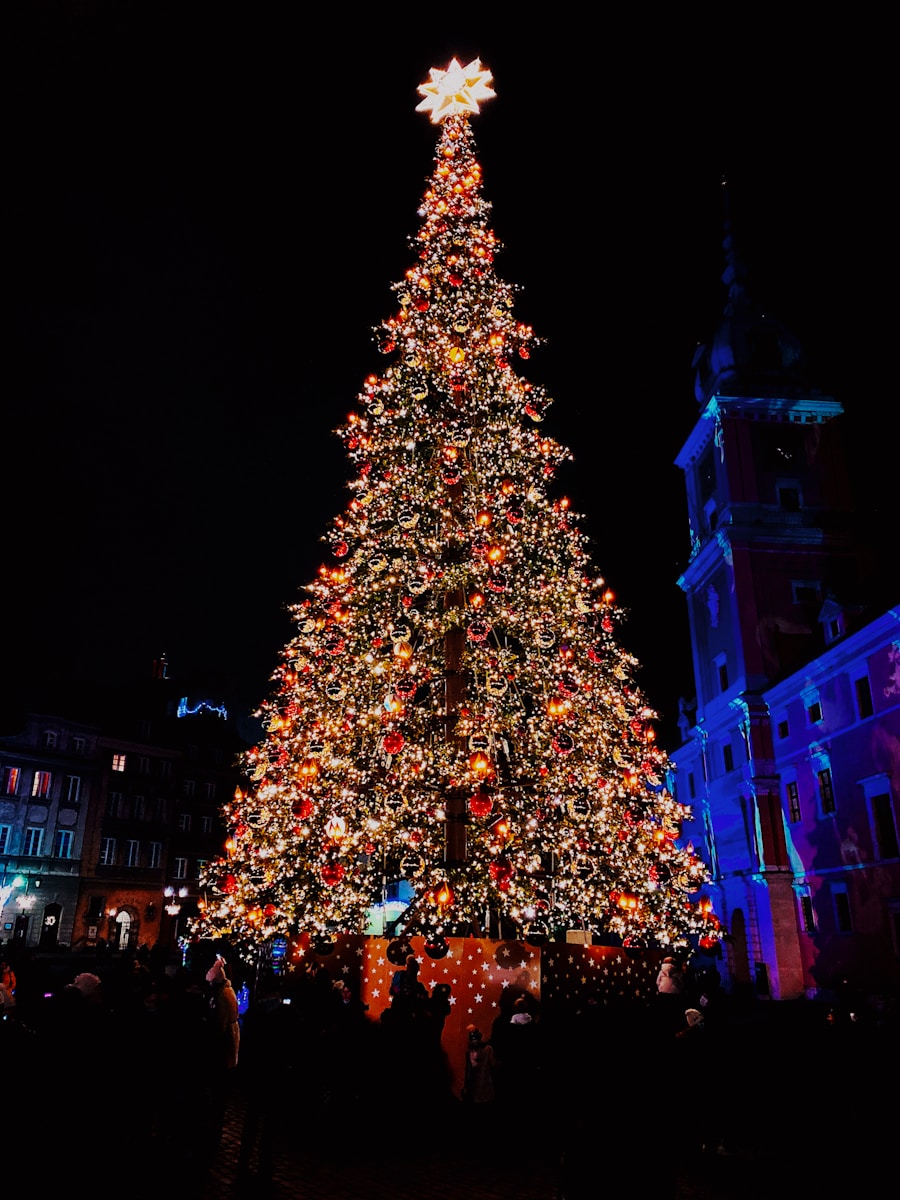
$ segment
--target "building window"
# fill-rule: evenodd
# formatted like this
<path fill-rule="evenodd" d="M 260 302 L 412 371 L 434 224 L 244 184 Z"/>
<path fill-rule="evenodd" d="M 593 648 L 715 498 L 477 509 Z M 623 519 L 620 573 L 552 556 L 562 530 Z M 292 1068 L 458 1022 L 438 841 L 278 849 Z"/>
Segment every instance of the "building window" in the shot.
<path fill-rule="evenodd" d="M 201 829 L 203 834 L 211 834 L 213 831 L 213 821 L 212 817 L 208 815 L 201 816 Z"/>
<path fill-rule="evenodd" d="M 777 723 L 777 735 L 780 740 L 788 739 L 789 735 L 789 722 L 786 718 Z"/>
<path fill-rule="evenodd" d="M 30 857 L 40 856 L 42 852 L 43 842 L 44 828 L 39 826 L 33 826 L 25 828 L 24 837 L 23 855 Z"/>
<path fill-rule="evenodd" d="M 188 859 L 181 857 L 176 857 L 174 861 L 174 878 L 179 879 L 186 879 L 187 875 Z"/>
<path fill-rule="evenodd" d="M 786 785 L 786 791 L 788 807 L 789 821 L 793 823 L 798 822 L 801 818 L 801 814 L 799 796 L 799 789 L 797 781 L 789 781 Z"/>
<path fill-rule="evenodd" d="M 45 730 L 43 736 L 43 744 L 45 749 L 56 749 L 58 742 L 58 735 L 56 730 Z"/>
<path fill-rule="evenodd" d="M 113 755 L 112 762 L 112 770 L 118 772 L 124 772 L 126 769 L 126 754 L 117 753 Z"/>
<path fill-rule="evenodd" d="M 810 725 L 822 722 L 822 709 L 820 700 L 815 700 L 810 703 L 806 709 L 807 717 L 807 721 Z"/>
<path fill-rule="evenodd" d="M 886 792 L 872 796 L 870 801 L 878 858 L 883 859 L 900 857 L 900 846 L 898 842 L 897 827 L 890 793 Z"/>
<path fill-rule="evenodd" d="M 204 859 L 198 859 L 195 865 L 195 878 L 201 880 L 205 877 L 209 864 L 208 860 Z"/>
<path fill-rule="evenodd" d="M 138 794 L 132 797 L 132 815 L 135 820 L 143 821 L 146 820 L 146 799 L 144 795 Z"/>
<path fill-rule="evenodd" d="M 825 815 L 834 813 L 836 809 L 833 786 L 832 772 L 830 767 L 825 767 L 817 772 L 817 781 L 821 812 Z"/>
<path fill-rule="evenodd" d="M 169 819 L 169 805 L 166 797 L 156 797 L 156 820 L 161 823 L 166 823 Z"/>
<path fill-rule="evenodd" d="M 178 814 L 177 821 L 177 825 L 180 832 L 185 833 L 189 833 L 191 830 L 191 825 L 192 821 L 191 814 L 182 812 Z"/>
<path fill-rule="evenodd" d="M 148 862 L 148 866 L 152 868 L 158 868 L 161 863 L 162 842 L 151 842 L 148 847 L 149 853 Z"/>
<path fill-rule="evenodd" d="M 52 780 L 52 774 L 47 771 L 35 771 L 31 795 L 35 798 L 49 799 L 51 790 Z"/>
<path fill-rule="evenodd" d="M 159 763 L 160 774 L 162 778 L 166 778 L 167 779 L 172 777 L 173 767 L 171 760 L 162 759 Z"/>
<path fill-rule="evenodd" d="M 182 784 L 182 788 L 183 796 L 187 799 L 191 799 L 195 796 L 196 784 L 193 779 L 185 779 Z"/>
<path fill-rule="evenodd" d="M 857 708 L 860 719 L 864 719 L 873 715 L 874 709 L 870 683 L 868 676 L 864 676 L 857 679 L 854 684 L 856 698 Z"/>
<path fill-rule="evenodd" d="M 73 831 L 66 829 L 58 829 L 55 835 L 53 857 L 61 859 L 67 859 L 71 858 L 73 845 Z"/>
<path fill-rule="evenodd" d="M 725 692 L 729 685 L 726 654 L 716 655 L 715 664 L 720 692 Z"/>
<path fill-rule="evenodd" d="M 816 603 L 821 601 L 821 585 L 818 581 L 798 580 L 794 580 L 791 585 L 793 602 L 799 604 Z"/>
<path fill-rule="evenodd" d="M 115 865 L 116 855 L 116 839 L 111 837 L 105 837 L 101 839 L 99 863 L 103 866 L 111 866 Z"/>
<path fill-rule="evenodd" d="M 140 865 L 140 841 L 133 839 L 126 840 L 125 865 L 128 867 L 136 867 Z"/>
<path fill-rule="evenodd" d="M 815 912 L 810 894 L 806 891 L 799 895 L 802 928 L 805 933 L 812 934 L 816 932 L 816 927 Z"/>
<path fill-rule="evenodd" d="M 80 777 L 68 775 L 64 777 L 63 792 L 62 802 L 69 805 L 78 805 L 80 801 L 81 783 Z"/>
<path fill-rule="evenodd" d="M 148 718 L 142 718 L 139 722 L 139 729 L 141 738 L 150 741 L 152 731 L 151 722 Z"/>
<path fill-rule="evenodd" d="M 734 770 L 734 754 L 732 744 L 729 742 L 722 745 L 724 771 L 728 773 Z"/>
<path fill-rule="evenodd" d="M 214 801 L 216 797 L 216 782 L 204 782 L 204 792 L 206 800 Z"/>
<path fill-rule="evenodd" d="M 150 758 L 146 756 L 139 756 L 138 761 L 138 772 L 143 775 L 149 775 L 151 767 Z"/>
<path fill-rule="evenodd" d="M 9 845 L 11 833 L 11 826 L 7 825 L 0 825 L 0 855 L 6 855 L 9 851 Z"/>
<path fill-rule="evenodd" d="M 853 932 L 852 918 L 846 885 L 832 885 L 832 894 L 836 928 L 839 933 L 849 934 Z"/>
<path fill-rule="evenodd" d="M 85 754 L 87 745 L 86 740 L 83 736 L 75 736 L 72 743 L 73 747 L 73 753 L 80 756 Z"/>
<path fill-rule="evenodd" d="M 20 769 L 17 767 L 7 767 L 0 768 L 0 793 L 8 795 L 13 795 L 17 794 L 20 775 Z"/>
<path fill-rule="evenodd" d="M 696 798 L 696 784 L 694 772 L 690 772 L 687 778 L 689 798 L 692 800 Z"/>
<path fill-rule="evenodd" d="M 777 487 L 778 504 L 781 509 L 791 512 L 796 512 L 800 510 L 802 503 L 801 491 L 798 485 L 792 482 L 779 484 Z"/>
<path fill-rule="evenodd" d="M 87 914 L 88 920 L 97 922 L 104 916 L 105 896 L 90 896 Z"/>

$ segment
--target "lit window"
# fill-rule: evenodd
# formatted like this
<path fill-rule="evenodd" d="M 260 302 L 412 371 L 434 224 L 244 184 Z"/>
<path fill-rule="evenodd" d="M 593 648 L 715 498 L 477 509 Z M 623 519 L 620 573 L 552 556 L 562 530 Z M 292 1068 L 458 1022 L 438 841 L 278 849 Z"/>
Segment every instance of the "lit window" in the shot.
<path fill-rule="evenodd" d="M 52 781 L 52 774 L 47 771 L 35 771 L 31 795 L 38 798 L 48 799 L 50 796 Z"/>
<path fill-rule="evenodd" d="M 0 769 L 0 793 L 8 795 L 14 795 L 17 793 L 20 774 L 20 769 L 17 767 L 4 767 Z"/>
<path fill-rule="evenodd" d="M 822 815 L 826 815 L 834 813 L 836 809 L 831 768 L 825 767 L 817 772 L 818 790 Z"/>
<path fill-rule="evenodd" d="M 788 804 L 789 819 L 793 824 L 801 819 L 801 814 L 799 796 L 799 790 L 797 781 L 789 781 L 786 785 L 786 792 Z"/>
<path fill-rule="evenodd" d="M 123 772 L 126 770 L 126 754 L 117 753 L 113 755 L 112 764 L 112 771 Z"/>

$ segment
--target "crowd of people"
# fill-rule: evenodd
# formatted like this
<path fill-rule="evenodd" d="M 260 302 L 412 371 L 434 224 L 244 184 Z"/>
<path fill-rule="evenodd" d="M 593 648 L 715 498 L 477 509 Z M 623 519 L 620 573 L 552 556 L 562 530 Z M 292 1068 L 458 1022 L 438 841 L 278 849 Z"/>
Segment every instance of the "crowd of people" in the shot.
<path fill-rule="evenodd" d="M 815 1024 L 826 1041 L 798 1039 L 800 1008 L 785 1007 L 778 1025 L 741 1020 L 720 992 L 716 972 L 699 974 L 674 961 L 662 963 L 655 995 L 645 1004 L 616 1004 L 588 995 L 564 1011 L 546 1012 L 526 979 L 506 989 L 490 1028 L 468 1027 L 459 1063 L 451 1061 L 442 1036 L 453 998 L 450 984 L 423 985 L 416 956 L 408 954 L 393 973 L 388 1008 L 373 1016 L 351 982 L 333 977 L 322 960 L 286 977 L 269 968 L 251 971 L 221 954 L 174 967 L 144 950 L 100 963 L 72 956 L 69 976 L 50 985 L 28 958 L 4 961 L 0 970 L 0 1057 L 6 1078 L 18 1080 L 17 1102 L 26 1110 L 46 1108 L 46 1080 L 57 1079 L 78 1092 L 54 1124 L 47 1185 L 68 1179 L 71 1166 L 101 1149 L 105 1172 L 126 1172 L 141 1161 L 149 1187 L 157 1170 L 189 1182 L 201 1180 L 218 1150 L 228 1108 L 237 1099 L 244 1119 L 238 1170 L 257 1187 L 271 1179 L 281 1140 L 302 1137 L 321 1152 L 345 1155 L 366 1142 L 374 1118 L 388 1113 L 408 1146 L 448 1130 L 475 1154 L 499 1138 L 520 1139 L 523 1123 L 536 1130 L 551 1156 L 565 1147 L 566 1200 L 588 1195 L 595 1163 L 589 1130 L 600 1127 L 619 1155 L 635 1152 L 647 1179 L 666 1191 L 679 1158 L 687 1154 L 731 1154 L 745 1150 L 755 1104 L 771 1100 L 755 1077 L 733 1070 L 743 1061 L 772 1052 L 786 1032 L 795 1065 L 807 1043 L 812 1049 L 806 1069 L 836 1072 L 867 1044 L 845 1038 L 849 1025 Z"/>

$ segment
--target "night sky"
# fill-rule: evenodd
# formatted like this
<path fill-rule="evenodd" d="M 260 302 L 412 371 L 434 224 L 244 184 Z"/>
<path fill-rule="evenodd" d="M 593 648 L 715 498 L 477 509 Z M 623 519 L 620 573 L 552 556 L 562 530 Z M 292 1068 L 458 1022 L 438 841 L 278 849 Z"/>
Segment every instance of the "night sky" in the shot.
<path fill-rule="evenodd" d="M 546 427 L 576 453 L 561 482 L 594 542 L 594 561 L 630 613 L 622 641 L 642 662 L 642 685 L 671 728 L 679 694 L 692 692 L 686 604 L 675 582 L 687 563 L 688 539 L 682 473 L 672 464 L 696 418 L 691 359 L 723 311 L 721 178 L 725 176 L 750 293 L 806 342 L 816 385 L 846 405 L 849 442 L 873 455 L 862 479 L 865 503 L 881 504 L 879 475 L 895 462 L 898 422 L 886 371 L 892 335 L 883 299 L 896 220 L 882 160 L 894 139 L 885 78 L 852 28 L 826 26 L 708 30 L 679 12 L 654 25 L 647 9 L 583 25 L 575 6 L 531 24 L 514 5 L 484 6 L 491 19 L 420 18 L 389 8 L 359 18 L 284 4 L 18 4 L 7 28 L 6 278 L 12 316 L 4 443 L 4 624 L 7 691 L 62 675 L 111 682 L 143 673 L 164 652 L 176 677 L 215 668 L 232 703 L 248 712 L 260 702 L 291 626 L 285 611 L 324 558 L 320 537 L 347 499 L 348 468 L 333 431 L 353 405 L 366 375 L 384 368 L 371 331 L 396 308 L 390 285 L 405 273 L 438 131 L 415 108 L 430 67 L 481 57 L 498 93 L 473 122 L 494 229 L 504 245 L 497 273 L 521 288 L 516 313 L 547 342 L 520 371 L 555 398 Z"/>

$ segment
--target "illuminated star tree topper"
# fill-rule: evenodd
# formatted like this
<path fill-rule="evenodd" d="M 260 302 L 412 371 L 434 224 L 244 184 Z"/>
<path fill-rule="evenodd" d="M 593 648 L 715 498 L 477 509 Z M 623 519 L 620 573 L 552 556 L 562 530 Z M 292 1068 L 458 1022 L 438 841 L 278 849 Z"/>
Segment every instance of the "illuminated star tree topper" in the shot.
<path fill-rule="evenodd" d="M 463 114 L 478 114 L 480 102 L 493 98 L 496 94 L 489 85 L 493 82 L 490 72 L 483 68 L 479 58 L 474 59 L 463 68 L 454 57 L 446 69 L 430 68 L 430 81 L 420 85 L 417 91 L 425 97 L 417 106 L 416 111 L 430 113 L 430 120 L 437 125 L 448 117 Z"/>

